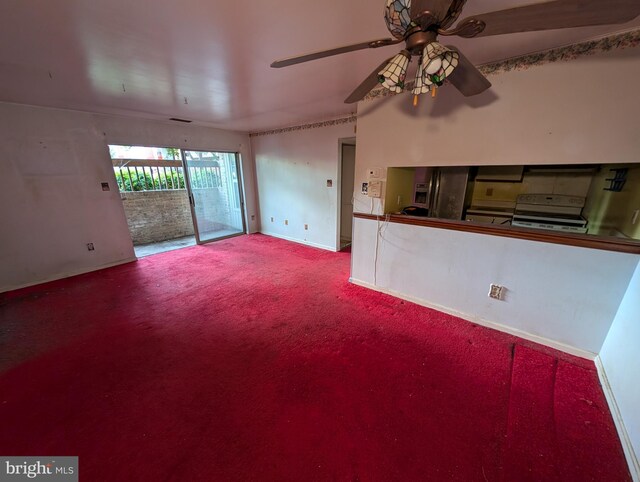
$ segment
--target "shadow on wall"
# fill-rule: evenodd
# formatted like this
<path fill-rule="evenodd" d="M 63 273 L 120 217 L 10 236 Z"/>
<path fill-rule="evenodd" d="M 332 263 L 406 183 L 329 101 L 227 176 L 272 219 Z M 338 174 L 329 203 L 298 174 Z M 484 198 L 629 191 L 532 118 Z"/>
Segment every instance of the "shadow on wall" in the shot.
<path fill-rule="evenodd" d="M 413 118 L 437 118 L 446 117 L 463 107 L 469 107 L 474 109 L 486 107 L 499 99 L 498 95 L 490 89 L 479 95 L 468 97 L 464 96 L 451 85 L 447 85 L 440 89 L 436 98 L 431 98 L 428 94 L 419 96 L 419 103 L 417 107 L 413 107 L 413 96 L 409 93 L 398 94 L 406 99 L 398 103 L 397 108 L 406 115 Z M 359 110 L 359 115 L 366 115 L 374 112 L 389 102 L 396 96 L 392 95 L 384 98 L 376 102 L 368 102 Z"/>

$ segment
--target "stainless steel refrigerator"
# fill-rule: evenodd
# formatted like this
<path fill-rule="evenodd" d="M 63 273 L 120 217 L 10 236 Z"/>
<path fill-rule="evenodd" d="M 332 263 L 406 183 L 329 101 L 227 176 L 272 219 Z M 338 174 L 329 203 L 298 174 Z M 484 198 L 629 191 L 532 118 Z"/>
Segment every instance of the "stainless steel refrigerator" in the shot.
<path fill-rule="evenodd" d="M 462 220 L 464 211 L 469 179 L 469 167 L 452 167 L 428 168 L 417 168 L 415 178 L 415 193 L 414 204 L 429 209 L 429 217 L 456 220 Z"/>

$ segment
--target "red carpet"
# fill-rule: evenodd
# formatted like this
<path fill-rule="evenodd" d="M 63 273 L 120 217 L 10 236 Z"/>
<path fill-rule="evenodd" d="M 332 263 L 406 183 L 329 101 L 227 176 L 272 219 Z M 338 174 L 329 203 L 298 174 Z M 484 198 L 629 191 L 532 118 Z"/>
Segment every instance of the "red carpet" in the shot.
<path fill-rule="evenodd" d="M 349 253 L 328 253 L 256 234 L 157 255 L 123 266 L 0 295 L 0 455 L 79 455 L 81 480 L 88 481 L 303 481 L 586 481 L 625 481 L 631 478 L 593 364 L 453 317 L 349 284 Z"/>

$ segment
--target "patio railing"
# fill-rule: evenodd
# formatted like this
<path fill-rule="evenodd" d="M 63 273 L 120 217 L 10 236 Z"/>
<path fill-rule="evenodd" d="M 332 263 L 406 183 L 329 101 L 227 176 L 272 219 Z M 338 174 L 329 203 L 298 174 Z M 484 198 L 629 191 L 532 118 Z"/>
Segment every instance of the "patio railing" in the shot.
<path fill-rule="evenodd" d="M 117 183 L 121 192 L 169 190 L 185 189 L 184 169 L 181 161 L 169 160 L 149 160 L 111 159 Z M 217 161 L 197 161 L 198 166 L 189 166 L 189 176 L 192 188 L 197 189 L 218 188 L 222 187 L 222 181 L 220 169 Z"/>

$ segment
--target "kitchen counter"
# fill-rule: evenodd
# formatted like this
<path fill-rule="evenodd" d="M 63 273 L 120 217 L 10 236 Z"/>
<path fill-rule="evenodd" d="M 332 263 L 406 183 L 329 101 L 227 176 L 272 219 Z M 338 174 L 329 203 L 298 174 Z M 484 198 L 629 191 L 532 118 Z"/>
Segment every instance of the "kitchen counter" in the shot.
<path fill-rule="evenodd" d="M 577 234 L 492 224 L 487 224 L 465 221 L 457 221 L 398 214 L 376 215 L 355 212 L 353 216 L 357 218 L 435 228 L 470 232 L 487 235 L 515 238 L 541 242 L 620 252 L 640 255 L 640 241 L 613 237 L 601 237 L 584 234 Z"/>

